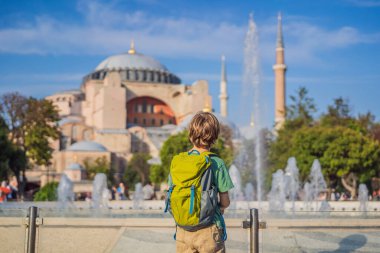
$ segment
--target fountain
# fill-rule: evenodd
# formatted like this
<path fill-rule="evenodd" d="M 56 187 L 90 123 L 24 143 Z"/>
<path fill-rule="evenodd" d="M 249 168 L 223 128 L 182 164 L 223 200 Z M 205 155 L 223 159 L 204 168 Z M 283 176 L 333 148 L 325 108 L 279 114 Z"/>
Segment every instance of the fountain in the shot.
<path fill-rule="evenodd" d="M 236 201 L 241 200 L 243 199 L 242 195 L 241 182 L 241 176 L 239 171 L 237 167 L 233 164 L 230 167 L 229 172 L 231 179 L 234 185 L 234 188 L 231 189 L 229 193 L 230 193 L 231 204 L 236 208 Z"/>
<path fill-rule="evenodd" d="M 304 196 L 306 210 L 309 210 L 311 202 L 315 201 L 315 209 L 317 212 L 318 208 L 318 202 L 321 200 L 322 196 L 319 196 L 323 193 L 325 193 L 327 187 L 326 185 L 326 181 L 324 180 L 321 168 L 321 164 L 319 162 L 316 158 L 313 162 L 310 173 L 309 178 L 309 183 L 305 183 L 304 189 L 304 193 L 305 197 Z M 324 202 L 321 206 L 322 210 L 319 211 L 322 211 L 327 210 L 329 206 Z M 325 197 L 324 200 L 326 199 Z"/>
<path fill-rule="evenodd" d="M 299 170 L 296 163 L 296 159 L 294 157 L 290 157 L 287 162 L 287 166 L 285 169 L 285 176 L 286 194 L 289 198 L 289 199 L 292 203 L 292 210 L 294 213 L 295 209 L 295 200 L 296 202 L 298 192 L 300 188 L 299 183 Z"/>
<path fill-rule="evenodd" d="M 254 101 L 253 105 L 242 105 L 246 108 L 253 109 L 252 117 L 255 120 L 250 123 L 252 124 L 254 133 L 254 155 L 256 159 L 255 161 L 253 170 L 256 178 L 256 194 L 259 204 L 262 199 L 262 184 L 263 180 L 262 173 L 263 160 L 262 153 L 262 143 L 260 135 L 260 131 L 262 127 L 262 121 L 260 103 L 261 95 L 260 97 L 261 89 L 261 75 L 259 55 L 259 48 L 257 27 L 253 19 L 253 15 L 251 13 L 250 15 L 248 26 L 248 30 L 245 37 L 244 58 L 243 92 L 242 97 L 245 102 L 252 102 L 251 96 L 254 95 Z"/>
<path fill-rule="evenodd" d="M 141 209 L 143 208 L 143 204 L 144 196 L 142 188 L 142 183 L 138 183 L 136 184 L 135 185 L 135 191 L 133 195 L 133 209 Z"/>
<path fill-rule="evenodd" d="M 359 186 L 359 190 L 358 199 L 360 203 L 359 208 L 359 210 L 363 212 L 367 212 L 368 208 L 368 189 L 366 185 L 364 184 L 360 184 Z"/>
<path fill-rule="evenodd" d="M 104 208 L 108 208 L 108 203 L 109 195 L 107 187 L 107 178 L 105 174 L 103 173 L 97 173 L 95 176 L 93 183 L 92 202 L 92 207 L 95 209 Z"/>
<path fill-rule="evenodd" d="M 250 183 L 247 183 L 244 189 L 245 196 L 245 200 L 248 201 L 253 201 L 254 199 L 254 191 L 253 184 L 249 182 Z"/>
<path fill-rule="evenodd" d="M 60 209 L 64 209 L 68 208 L 69 204 L 72 204 L 74 200 L 73 183 L 68 177 L 66 174 L 62 174 L 57 190 L 58 200 L 58 208 Z"/>
<path fill-rule="evenodd" d="M 272 186 L 270 191 L 268 195 L 269 209 L 271 211 L 285 211 L 286 194 L 285 190 L 286 186 L 285 177 L 283 171 L 279 169 L 274 173 L 272 175 Z"/>

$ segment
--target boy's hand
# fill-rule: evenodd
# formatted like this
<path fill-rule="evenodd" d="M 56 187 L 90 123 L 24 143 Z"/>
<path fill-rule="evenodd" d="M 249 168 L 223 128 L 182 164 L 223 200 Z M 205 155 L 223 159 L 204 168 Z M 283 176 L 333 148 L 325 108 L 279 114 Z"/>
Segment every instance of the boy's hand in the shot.
<path fill-rule="evenodd" d="M 221 213 L 222 214 L 224 214 L 224 209 L 225 209 L 230 205 L 230 201 L 228 193 L 228 191 L 226 192 L 219 192 L 219 198 L 220 200 L 219 205 Z"/>

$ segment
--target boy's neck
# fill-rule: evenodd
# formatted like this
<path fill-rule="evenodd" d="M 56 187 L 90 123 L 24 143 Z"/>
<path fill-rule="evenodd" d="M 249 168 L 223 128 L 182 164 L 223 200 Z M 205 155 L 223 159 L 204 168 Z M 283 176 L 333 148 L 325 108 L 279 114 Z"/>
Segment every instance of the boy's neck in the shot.
<path fill-rule="evenodd" d="M 208 151 L 210 151 L 210 148 L 206 148 L 208 149 L 204 148 L 193 146 L 194 147 L 190 150 L 195 150 L 199 152 L 200 153 Z"/>

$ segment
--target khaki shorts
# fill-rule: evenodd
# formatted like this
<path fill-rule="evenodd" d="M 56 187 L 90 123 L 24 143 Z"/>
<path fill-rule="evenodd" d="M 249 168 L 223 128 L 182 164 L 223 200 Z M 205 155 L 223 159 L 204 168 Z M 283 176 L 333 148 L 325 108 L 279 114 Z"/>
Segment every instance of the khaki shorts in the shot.
<path fill-rule="evenodd" d="M 179 253 L 225 253 L 225 247 L 223 239 L 223 229 L 218 229 L 214 223 L 214 225 L 192 232 L 187 231 L 177 226 L 176 241 L 176 252 Z"/>

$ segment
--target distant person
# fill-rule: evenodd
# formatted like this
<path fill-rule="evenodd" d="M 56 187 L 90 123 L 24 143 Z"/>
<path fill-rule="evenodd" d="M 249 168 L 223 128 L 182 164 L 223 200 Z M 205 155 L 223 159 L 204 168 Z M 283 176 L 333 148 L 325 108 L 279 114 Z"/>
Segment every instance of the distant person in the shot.
<path fill-rule="evenodd" d="M 154 197 L 154 189 L 151 183 L 149 182 L 142 188 L 144 200 L 152 200 Z"/>
<path fill-rule="evenodd" d="M 117 193 L 120 201 L 121 200 L 126 200 L 125 191 L 125 187 L 124 183 L 120 182 L 119 185 L 118 189 L 117 187 Z"/>
<path fill-rule="evenodd" d="M 11 191 L 9 187 L 8 188 L 7 183 L 6 181 L 2 181 L 0 188 L 0 203 L 6 202 L 7 200 L 7 195 L 11 193 Z"/>
<path fill-rule="evenodd" d="M 210 148 L 217 141 L 220 130 L 220 126 L 218 120 L 212 113 L 204 112 L 199 112 L 193 118 L 189 126 L 189 138 L 194 147 L 188 151 L 178 154 L 172 159 L 169 178 L 169 189 L 166 201 L 166 206 L 165 211 L 169 210 L 173 216 L 177 224 L 176 235 L 176 252 L 199 252 L 203 253 L 220 252 L 225 252 L 225 246 L 224 242 L 227 238 L 226 228 L 223 217 L 224 210 L 229 206 L 230 202 L 228 191 L 233 188 L 233 184 L 225 164 L 221 158 L 210 152 Z"/>
<path fill-rule="evenodd" d="M 113 200 L 117 199 L 116 198 L 117 189 L 116 186 L 112 186 L 111 191 L 111 199 Z"/>
<path fill-rule="evenodd" d="M 9 187 L 11 191 L 10 196 L 9 194 L 9 198 L 13 200 L 17 200 L 18 190 L 18 184 L 16 178 L 14 177 L 11 181 L 9 185 Z"/>

